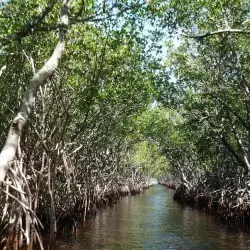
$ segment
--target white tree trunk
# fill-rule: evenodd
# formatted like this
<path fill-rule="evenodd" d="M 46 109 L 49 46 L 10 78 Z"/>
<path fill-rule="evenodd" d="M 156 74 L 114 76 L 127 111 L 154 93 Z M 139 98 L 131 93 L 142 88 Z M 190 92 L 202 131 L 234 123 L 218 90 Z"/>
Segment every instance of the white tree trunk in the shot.
<path fill-rule="evenodd" d="M 61 23 L 59 31 L 59 40 L 56 46 L 52 55 L 42 68 L 36 73 L 30 81 L 30 84 L 21 105 L 19 112 L 13 120 L 11 125 L 9 131 L 5 144 L 0 154 L 0 184 L 5 178 L 8 170 L 14 160 L 21 133 L 22 130 L 34 105 L 34 101 L 40 86 L 44 85 L 49 77 L 53 74 L 56 68 L 58 67 L 59 61 L 65 48 L 65 41 L 67 28 L 68 24 L 69 8 L 70 0 L 62 0 L 61 19 Z"/>

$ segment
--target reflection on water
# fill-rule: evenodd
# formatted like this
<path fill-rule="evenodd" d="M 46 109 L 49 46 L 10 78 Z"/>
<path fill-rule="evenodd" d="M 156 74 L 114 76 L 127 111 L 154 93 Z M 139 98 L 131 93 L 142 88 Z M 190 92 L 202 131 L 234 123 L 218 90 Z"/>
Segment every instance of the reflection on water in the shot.
<path fill-rule="evenodd" d="M 78 250 L 86 249 L 90 250 L 107 249 L 112 249 L 116 250 L 121 249 L 160 249 L 158 250 L 170 249 L 250 249 L 250 235 L 246 233 L 231 231 L 227 230 L 224 226 L 215 221 L 213 217 L 203 212 L 198 211 L 189 207 L 184 207 L 173 201 L 173 191 L 159 185 L 154 186 L 140 195 L 124 198 L 112 207 L 107 207 L 96 216 L 88 221 L 83 233 L 76 238 L 62 239 L 58 241 L 58 245 L 59 249 L 67 249 Z"/>

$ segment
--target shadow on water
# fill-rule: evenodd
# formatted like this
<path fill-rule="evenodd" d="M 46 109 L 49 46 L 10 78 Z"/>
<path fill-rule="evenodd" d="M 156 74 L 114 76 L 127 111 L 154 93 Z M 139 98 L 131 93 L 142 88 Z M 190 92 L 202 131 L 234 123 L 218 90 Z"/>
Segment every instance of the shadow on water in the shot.
<path fill-rule="evenodd" d="M 57 244 L 57 249 L 67 249 L 78 250 L 87 249 L 91 250 L 106 249 L 112 249 L 116 250 L 121 249 L 160 249 L 158 250 L 168 249 L 250 249 L 250 234 L 237 231 L 229 230 L 223 225 L 215 221 L 215 218 L 201 211 L 185 206 L 179 204 L 173 201 L 173 191 L 161 185 L 156 185 L 140 195 L 129 197 L 125 197 L 112 207 L 108 207 L 99 212 L 96 217 L 89 219 L 83 233 L 77 237 L 59 238 Z"/>

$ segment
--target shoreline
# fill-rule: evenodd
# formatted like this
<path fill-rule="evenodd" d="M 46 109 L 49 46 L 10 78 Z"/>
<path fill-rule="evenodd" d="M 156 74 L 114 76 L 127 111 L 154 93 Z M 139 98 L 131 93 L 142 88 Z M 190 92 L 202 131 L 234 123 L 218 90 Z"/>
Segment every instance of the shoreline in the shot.
<path fill-rule="evenodd" d="M 186 187 L 182 184 L 177 186 L 172 182 L 159 182 L 159 184 L 167 187 L 167 188 L 175 190 L 173 197 L 173 200 L 181 204 L 185 204 L 196 209 L 201 210 L 219 219 L 220 222 L 230 227 L 248 232 L 250 231 L 250 206 L 244 203 L 237 205 L 233 205 L 233 199 L 228 199 L 227 197 L 222 202 L 221 198 L 220 193 L 214 191 L 214 195 L 208 194 L 198 194 L 201 192 L 197 188 L 192 190 L 187 191 Z"/>

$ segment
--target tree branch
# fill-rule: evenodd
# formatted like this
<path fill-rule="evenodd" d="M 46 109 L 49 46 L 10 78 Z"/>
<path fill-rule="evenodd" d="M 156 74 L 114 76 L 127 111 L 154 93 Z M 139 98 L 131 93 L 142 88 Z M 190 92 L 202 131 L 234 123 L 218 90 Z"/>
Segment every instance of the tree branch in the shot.
<path fill-rule="evenodd" d="M 70 0 L 63 0 L 61 11 L 61 21 L 59 27 L 59 40 L 56 46 L 52 55 L 42 68 L 36 73 L 30 81 L 30 84 L 27 91 L 20 108 L 19 112 L 16 116 L 12 122 L 5 144 L 0 154 L 0 181 L 1 183 L 4 179 L 10 166 L 14 159 L 22 130 L 33 107 L 35 98 L 37 94 L 39 87 L 44 85 L 49 77 L 53 74 L 56 68 L 57 68 L 63 52 L 65 49 L 65 43 L 68 24 L 69 8 L 69 4 Z"/>
<path fill-rule="evenodd" d="M 8 44 L 12 41 L 19 41 L 24 38 L 28 36 L 33 35 L 39 32 L 54 31 L 58 29 L 60 25 L 51 23 L 53 24 L 41 23 L 44 19 L 53 8 L 57 0 L 51 0 L 51 1 L 48 7 L 39 15 L 33 18 L 33 20 L 22 29 L 19 31 L 11 35 L 9 35 L 1 39 L 0 40 L 1 45 L 4 46 Z M 115 14 L 96 13 L 87 17 L 79 18 L 80 12 L 78 13 L 74 16 L 69 19 L 68 27 L 69 26 L 74 25 L 79 23 L 92 22 L 96 22 L 104 20 L 115 16 L 119 17 L 120 16 L 124 13 L 128 11 L 133 9 L 138 8 L 144 5 L 144 3 L 142 4 L 132 4 L 131 6 L 125 7 Z"/>
<path fill-rule="evenodd" d="M 250 31 L 238 29 L 223 29 L 215 31 L 211 32 L 207 32 L 202 34 L 195 34 L 197 35 L 191 34 L 183 34 L 183 36 L 190 38 L 195 38 L 202 39 L 207 37 L 210 36 L 221 34 L 239 34 L 250 35 Z"/>
<path fill-rule="evenodd" d="M 245 169 L 248 170 L 248 167 L 242 158 L 237 153 L 233 147 L 226 139 L 224 135 L 220 135 L 220 139 L 223 144 L 226 148 L 231 154 L 238 163 L 241 166 Z"/>
<path fill-rule="evenodd" d="M 54 31 L 59 29 L 60 25 L 58 24 L 46 24 L 46 23 L 42 25 L 44 26 L 34 26 L 31 28 L 28 27 L 14 34 L 5 37 L 0 40 L 0 44 L 1 43 L 3 47 L 12 41 L 19 41 L 24 38 L 37 33 L 40 32 Z M 68 26 L 70 26 L 79 23 L 83 23 L 88 21 L 92 21 L 94 22 L 102 20 L 102 19 L 95 18 L 95 15 L 92 16 L 80 19 L 75 19 L 73 18 L 69 21 Z"/>
<path fill-rule="evenodd" d="M 38 26 L 52 10 L 57 2 L 59 2 L 56 0 L 51 0 L 46 8 L 38 15 L 32 18 L 32 20 L 21 30 L 13 34 L 3 38 L 6 44 L 10 40 L 19 40 L 33 33 L 38 27 Z"/>

